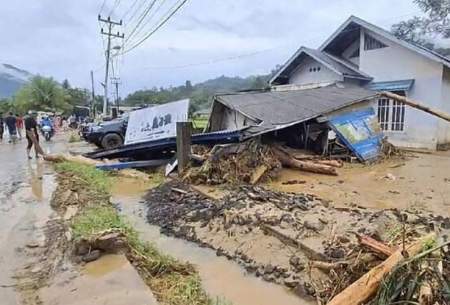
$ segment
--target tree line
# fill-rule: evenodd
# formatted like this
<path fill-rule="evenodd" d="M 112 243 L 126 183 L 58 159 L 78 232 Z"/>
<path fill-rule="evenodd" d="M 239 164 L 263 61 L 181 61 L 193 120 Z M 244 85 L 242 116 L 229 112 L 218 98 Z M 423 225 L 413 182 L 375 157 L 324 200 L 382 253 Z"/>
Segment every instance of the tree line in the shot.
<path fill-rule="evenodd" d="M 85 89 L 71 87 L 68 80 L 64 80 L 62 84 L 59 83 L 52 78 L 40 76 L 34 76 L 28 83 L 21 87 L 17 93 L 13 97 L 4 99 L 0 101 L 0 112 L 5 113 L 10 111 L 21 115 L 26 114 L 29 110 L 51 112 L 66 114 L 71 114 L 75 106 L 84 106 L 89 105 L 91 98 L 89 91 Z M 103 97 L 97 95 L 95 101 L 98 111 L 102 111 Z"/>

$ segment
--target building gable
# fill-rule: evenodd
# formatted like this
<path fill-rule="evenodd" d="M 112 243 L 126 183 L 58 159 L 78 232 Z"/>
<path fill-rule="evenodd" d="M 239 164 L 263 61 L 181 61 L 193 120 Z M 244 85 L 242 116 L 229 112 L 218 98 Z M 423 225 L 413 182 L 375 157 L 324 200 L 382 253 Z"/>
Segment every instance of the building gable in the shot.
<path fill-rule="evenodd" d="M 293 71 L 289 78 L 289 84 L 315 84 L 331 82 L 338 81 L 342 80 L 342 76 L 325 65 L 324 64 L 309 56 L 305 56 L 298 66 L 296 70 Z"/>

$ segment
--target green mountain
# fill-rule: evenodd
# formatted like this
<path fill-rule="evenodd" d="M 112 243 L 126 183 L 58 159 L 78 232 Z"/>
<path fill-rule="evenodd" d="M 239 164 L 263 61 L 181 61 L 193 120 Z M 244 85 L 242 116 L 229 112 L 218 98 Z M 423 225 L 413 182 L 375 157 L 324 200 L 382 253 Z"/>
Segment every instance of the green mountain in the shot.
<path fill-rule="evenodd" d="M 209 108 L 211 101 L 211 96 L 218 93 L 223 93 L 247 90 L 261 89 L 265 88 L 269 79 L 271 74 L 266 75 L 250 76 L 245 78 L 239 77 L 232 77 L 222 76 L 192 85 L 190 81 L 186 81 L 185 85 L 175 87 L 163 88 L 155 88 L 148 90 L 139 90 L 129 95 L 123 100 L 122 104 L 132 106 L 148 104 L 161 104 L 190 97 L 191 103 L 191 111 Z"/>
<path fill-rule="evenodd" d="M 33 75 L 27 71 L 18 68 L 12 65 L 8 64 L 0 64 L 0 98 L 7 98 L 12 96 L 25 84 L 26 84 Z"/>

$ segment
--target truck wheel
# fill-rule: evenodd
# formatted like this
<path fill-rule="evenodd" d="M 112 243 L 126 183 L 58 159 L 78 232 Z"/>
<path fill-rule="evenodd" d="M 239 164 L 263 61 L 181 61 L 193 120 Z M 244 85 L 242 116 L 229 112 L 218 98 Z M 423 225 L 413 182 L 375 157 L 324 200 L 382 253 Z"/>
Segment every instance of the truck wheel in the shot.
<path fill-rule="evenodd" d="M 111 133 L 104 136 L 101 143 L 103 148 L 107 149 L 111 149 L 116 148 L 122 145 L 123 143 L 122 137 L 120 135 L 113 133 Z"/>

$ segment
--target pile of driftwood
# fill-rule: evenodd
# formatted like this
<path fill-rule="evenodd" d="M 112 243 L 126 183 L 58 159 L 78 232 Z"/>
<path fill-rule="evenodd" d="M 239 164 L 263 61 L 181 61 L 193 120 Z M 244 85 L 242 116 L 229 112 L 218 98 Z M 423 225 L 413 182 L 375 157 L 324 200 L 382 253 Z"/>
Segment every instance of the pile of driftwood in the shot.
<path fill-rule="evenodd" d="M 343 167 L 343 162 L 339 160 L 328 160 L 321 156 L 290 148 L 276 144 L 263 144 L 256 140 L 251 140 L 243 143 L 227 145 L 217 145 L 208 152 L 203 152 L 202 156 L 196 156 L 205 160 L 202 166 L 197 168 L 191 168 L 184 174 L 184 180 L 188 181 L 195 184 L 204 183 L 211 184 L 234 183 L 239 183 L 243 182 L 253 184 L 275 177 L 281 167 L 286 167 L 298 169 L 304 171 L 329 175 L 338 175 L 337 168 Z"/>
<path fill-rule="evenodd" d="M 398 304 L 410 304 L 431 305 L 450 304 L 450 294 L 449 283 L 450 277 L 448 259 L 450 255 L 448 248 L 449 242 L 436 246 L 436 235 L 432 233 L 402 247 L 392 248 L 368 236 L 358 236 L 360 244 L 366 251 L 360 250 L 344 260 L 336 262 L 310 261 L 310 268 L 316 268 L 328 273 L 329 279 L 328 283 L 316 283 L 316 296 L 318 304 L 341 305 L 375 304 L 379 305 Z"/>

